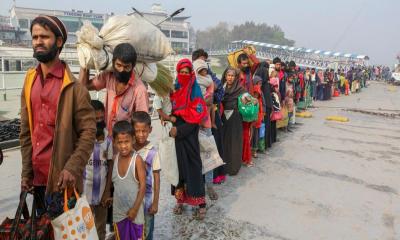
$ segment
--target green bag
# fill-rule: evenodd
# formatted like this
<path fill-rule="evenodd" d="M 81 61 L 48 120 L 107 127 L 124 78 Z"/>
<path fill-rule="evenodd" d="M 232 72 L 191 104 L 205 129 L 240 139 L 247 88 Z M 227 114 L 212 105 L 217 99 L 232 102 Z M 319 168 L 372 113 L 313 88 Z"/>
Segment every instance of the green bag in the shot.
<path fill-rule="evenodd" d="M 240 95 L 238 99 L 238 104 L 239 112 L 242 116 L 243 121 L 246 122 L 252 122 L 257 120 L 258 119 L 259 105 L 257 101 L 257 104 L 254 104 L 253 101 L 254 98 L 252 97 L 251 96 L 252 100 L 246 104 L 242 103 L 241 98 L 242 100 L 242 95 Z"/>

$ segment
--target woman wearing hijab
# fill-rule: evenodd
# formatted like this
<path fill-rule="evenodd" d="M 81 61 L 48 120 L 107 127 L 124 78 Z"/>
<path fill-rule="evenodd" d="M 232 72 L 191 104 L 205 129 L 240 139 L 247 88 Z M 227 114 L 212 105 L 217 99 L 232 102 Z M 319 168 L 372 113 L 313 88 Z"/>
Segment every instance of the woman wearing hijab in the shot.
<path fill-rule="evenodd" d="M 183 213 L 183 204 L 199 207 L 195 213 L 195 218 L 199 220 L 204 219 L 206 213 L 205 188 L 202 172 L 202 162 L 200 156 L 200 149 L 198 137 L 199 129 L 199 125 L 207 116 L 207 108 L 194 74 L 192 64 L 189 59 L 183 59 L 178 62 L 176 69 L 177 71 L 177 78 L 175 84 L 175 90 L 171 95 L 172 109 L 172 113 L 177 119 L 173 127 L 170 132 L 170 136 L 175 138 L 175 142 L 178 166 L 179 174 L 179 182 L 177 186 L 172 188 L 172 194 L 177 198 L 177 204 L 173 212 L 178 215 Z"/>
<path fill-rule="evenodd" d="M 222 116 L 223 126 L 223 158 L 226 163 L 225 168 L 226 173 L 230 175 L 236 175 L 240 169 L 242 162 L 243 140 L 243 135 L 242 118 L 238 110 L 238 99 L 242 94 L 246 92 L 240 83 L 239 78 L 239 72 L 233 68 L 227 68 L 223 74 L 222 78 L 222 82 L 224 86 L 225 93 L 222 102 L 224 111 Z"/>

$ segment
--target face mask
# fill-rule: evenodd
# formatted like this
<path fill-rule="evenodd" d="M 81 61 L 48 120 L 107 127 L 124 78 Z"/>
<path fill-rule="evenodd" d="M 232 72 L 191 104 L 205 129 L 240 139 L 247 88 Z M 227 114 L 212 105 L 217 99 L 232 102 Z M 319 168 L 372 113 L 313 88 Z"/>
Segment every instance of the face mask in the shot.
<path fill-rule="evenodd" d="M 177 78 L 179 83 L 182 84 L 186 83 L 191 79 L 191 75 L 189 74 L 182 74 L 178 73 Z"/>
<path fill-rule="evenodd" d="M 250 67 L 244 67 L 240 69 L 244 72 L 246 72 L 250 70 Z"/>
<path fill-rule="evenodd" d="M 56 57 L 59 50 L 55 42 L 54 44 L 49 50 L 44 52 L 42 51 L 36 51 L 34 48 L 34 52 L 33 57 L 37 59 L 38 61 L 42 63 L 46 63 L 52 61 Z"/>
<path fill-rule="evenodd" d="M 124 83 L 125 83 L 125 84 L 129 82 L 131 75 L 132 71 L 125 71 L 119 72 L 115 70 L 114 73 L 114 75 L 119 82 Z"/>
<path fill-rule="evenodd" d="M 105 121 L 98 121 L 100 122 L 96 122 L 96 126 L 98 132 L 100 130 L 103 131 L 106 126 Z"/>

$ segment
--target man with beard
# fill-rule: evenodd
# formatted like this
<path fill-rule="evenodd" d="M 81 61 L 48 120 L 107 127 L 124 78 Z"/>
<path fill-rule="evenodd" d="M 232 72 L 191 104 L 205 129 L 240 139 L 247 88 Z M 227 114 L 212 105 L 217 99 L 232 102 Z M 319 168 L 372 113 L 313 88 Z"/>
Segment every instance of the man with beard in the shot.
<path fill-rule="evenodd" d="M 134 68 L 136 64 L 137 56 L 136 51 L 132 45 L 128 43 L 121 43 L 115 47 L 112 60 L 113 66 L 113 71 L 104 71 L 94 78 L 89 80 L 89 70 L 81 68 L 80 75 L 80 80 L 83 85 L 87 86 L 88 90 L 94 90 L 99 91 L 105 88 L 107 90 L 105 103 L 106 121 L 107 130 L 109 135 L 112 133 L 112 129 L 115 123 L 123 120 L 131 122 L 131 117 L 133 112 L 140 111 L 149 112 L 149 101 L 147 91 L 141 79 L 135 78 Z"/>
<path fill-rule="evenodd" d="M 253 55 L 248 53 L 246 49 L 244 49 L 244 53 L 240 54 L 237 59 L 238 67 L 240 71 L 239 79 L 241 84 L 246 91 L 252 95 L 254 95 L 253 80 L 253 75 L 259 64 L 258 59 Z M 243 122 L 243 144 L 242 161 L 246 166 L 251 167 L 255 164 L 252 161 L 252 156 L 250 143 L 251 135 L 251 122 Z M 250 56 L 253 63 L 253 66 L 250 67 L 250 60 Z"/>
<path fill-rule="evenodd" d="M 22 159 L 21 188 L 25 191 L 34 191 L 39 214 L 43 212 L 45 195 L 46 199 L 52 193 L 68 187 L 75 187 L 78 192 L 83 192 L 83 171 L 87 163 L 94 145 L 96 130 L 96 123 L 94 111 L 90 103 L 90 97 L 87 89 L 76 81 L 67 64 L 59 59 L 59 55 L 67 38 L 67 32 L 62 22 L 54 16 L 40 15 L 33 20 L 30 28 L 34 53 L 34 57 L 40 62 L 36 69 L 31 69 L 27 72 L 21 96 L 21 126 L 20 139 Z"/>
<path fill-rule="evenodd" d="M 280 58 L 276 57 L 273 59 L 273 63 L 275 67 L 275 71 L 278 73 L 279 83 L 279 91 L 281 96 L 281 100 L 285 98 L 286 90 L 286 74 L 282 65 L 283 64 Z"/>

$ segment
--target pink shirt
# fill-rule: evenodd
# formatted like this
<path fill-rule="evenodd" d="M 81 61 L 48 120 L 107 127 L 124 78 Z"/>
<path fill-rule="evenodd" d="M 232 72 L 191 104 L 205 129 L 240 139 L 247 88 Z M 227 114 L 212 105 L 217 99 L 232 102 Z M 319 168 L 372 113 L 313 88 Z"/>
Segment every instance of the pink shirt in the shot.
<path fill-rule="evenodd" d="M 117 95 L 116 92 L 116 86 L 117 80 L 113 73 L 114 72 L 102 72 L 92 80 L 93 85 L 97 91 L 99 91 L 105 88 L 107 89 L 105 104 L 105 109 L 106 113 L 105 119 L 109 135 L 113 134 L 112 133 L 112 128 L 116 122 L 123 120 L 131 122 L 131 117 L 133 112 L 139 111 L 143 111 L 148 112 L 149 108 L 149 100 L 147 90 L 143 83 L 140 79 L 135 79 L 135 74 L 132 72 L 131 78 L 126 86 L 126 88 L 121 94 Z"/>

